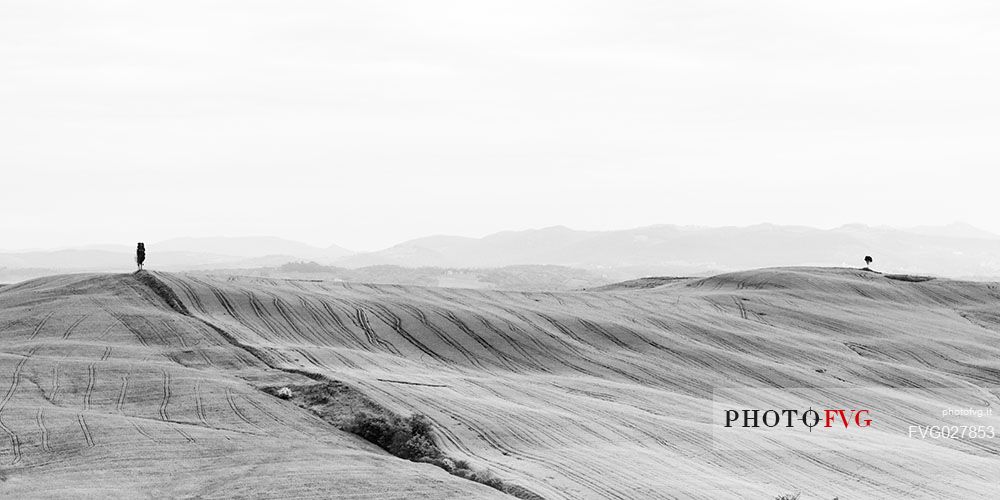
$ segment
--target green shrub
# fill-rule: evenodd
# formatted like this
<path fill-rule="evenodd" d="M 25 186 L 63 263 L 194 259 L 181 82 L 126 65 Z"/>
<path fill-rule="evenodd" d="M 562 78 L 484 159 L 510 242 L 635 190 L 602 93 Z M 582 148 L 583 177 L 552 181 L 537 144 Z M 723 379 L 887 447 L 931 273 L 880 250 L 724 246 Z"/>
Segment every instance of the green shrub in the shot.
<path fill-rule="evenodd" d="M 454 474 L 461 477 L 486 485 L 499 490 L 504 491 L 504 483 L 491 472 L 487 470 L 480 470 L 458 469 Z"/>
<path fill-rule="evenodd" d="M 431 433 L 432 426 L 428 417 L 418 414 L 413 414 L 407 421 L 411 431 L 415 435 L 420 435 L 429 436 Z"/>
<path fill-rule="evenodd" d="M 359 392 L 342 383 L 328 380 L 326 383 L 285 387 L 267 387 L 262 390 L 278 397 L 284 397 L 286 388 L 292 401 L 316 414 L 341 430 L 352 433 L 376 445 L 395 456 L 412 461 L 432 464 L 454 475 L 483 484 L 525 500 L 544 500 L 540 496 L 523 487 L 506 483 L 489 471 L 473 469 L 468 461 L 445 456 L 437 446 L 433 437 L 433 425 L 428 417 L 417 414 L 407 417 L 401 417 L 365 397 Z"/>
<path fill-rule="evenodd" d="M 441 453 L 437 448 L 431 439 L 427 435 L 412 435 L 399 449 L 398 456 L 412 460 L 424 458 L 430 458 L 435 459 L 439 457 Z"/>
<path fill-rule="evenodd" d="M 406 418 L 383 415 L 373 415 L 366 413 L 360 413 L 346 426 L 346 430 L 355 434 L 401 458 L 417 461 L 426 461 L 439 458 L 441 453 L 434 443 L 431 433 L 431 426 L 427 417 L 416 415 Z"/>

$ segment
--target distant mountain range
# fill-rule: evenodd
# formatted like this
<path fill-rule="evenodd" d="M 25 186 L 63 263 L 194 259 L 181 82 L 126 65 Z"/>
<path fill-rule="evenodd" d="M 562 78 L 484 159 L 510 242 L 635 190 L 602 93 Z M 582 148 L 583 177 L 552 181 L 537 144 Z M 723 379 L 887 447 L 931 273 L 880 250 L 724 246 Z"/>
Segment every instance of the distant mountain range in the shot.
<path fill-rule="evenodd" d="M 761 224 L 747 227 L 698 227 L 663 225 L 616 231 L 578 231 L 560 226 L 536 230 L 503 232 L 480 238 L 436 236 L 408 241 L 381 251 L 357 254 L 339 259 L 338 265 L 348 267 L 388 264 L 404 266 L 473 267 L 492 267 L 523 264 L 556 265 L 587 269 L 635 269 L 635 275 L 693 275 L 753 268 L 795 265 L 862 266 L 865 254 L 874 256 L 874 268 L 894 272 L 927 273 L 959 277 L 995 277 L 1000 275 L 1000 236 L 963 224 L 903 229 L 849 225 L 827 230 L 805 227 Z"/>
<path fill-rule="evenodd" d="M 452 236 L 431 236 L 407 241 L 376 252 L 356 253 L 335 245 L 324 248 L 272 237 L 210 238 L 182 238 L 147 244 L 147 266 L 168 271 L 273 267 L 290 262 L 313 262 L 347 268 L 388 265 L 407 267 L 484 268 L 525 265 L 552 265 L 591 270 L 614 270 L 615 276 L 694 275 L 762 267 L 806 265 L 862 267 L 865 254 L 874 256 L 873 268 L 890 272 L 919 273 L 966 278 L 994 279 L 1000 275 L 1000 236 L 965 224 L 906 228 L 874 227 L 857 224 L 826 230 L 807 227 L 764 224 L 745 227 L 702 227 L 662 225 L 615 231 L 580 231 L 561 226 L 521 231 L 506 231 L 479 238 Z M 127 271 L 133 269 L 133 247 L 105 245 L 50 251 L 0 253 L 0 281 L 9 282 L 55 272 L 80 271 Z"/>

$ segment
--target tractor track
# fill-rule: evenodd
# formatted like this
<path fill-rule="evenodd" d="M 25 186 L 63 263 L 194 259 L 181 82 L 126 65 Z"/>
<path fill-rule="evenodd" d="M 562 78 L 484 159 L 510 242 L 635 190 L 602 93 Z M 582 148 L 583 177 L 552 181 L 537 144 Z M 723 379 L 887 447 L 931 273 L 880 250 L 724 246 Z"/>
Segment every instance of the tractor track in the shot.
<path fill-rule="evenodd" d="M 88 384 L 83 399 L 85 412 L 89 410 L 91 405 L 91 400 L 96 381 L 97 376 L 95 363 L 91 363 L 88 367 Z"/>
<path fill-rule="evenodd" d="M 115 411 L 119 413 L 123 412 L 126 400 L 128 387 L 128 374 L 121 376 L 121 384 L 118 396 L 116 400 L 116 404 Z"/>
<path fill-rule="evenodd" d="M 171 394 L 170 387 L 170 375 L 166 370 L 162 370 L 162 399 L 159 408 L 159 415 L 161 420 L 165 421 L 169 421 L 167 410 L 167 408 Z"/>
<path fill-rule="evenodd" d="M 95 443 L 90 430 L 86 422 L 84 415 L 81 412 L 78 416 L 78 421 L 82 431 L 84 435 L 85 440 L 88 447 L 94 447 Z"/>
<path fill-rule="evenodd" d="M 29 337 L 29 340 L 33 340 L 39 333 L 44 326 L 54 313 L 54 311 L 49 313 L 43 317 L 33 330 Z"/>
<path fill-rule="evenodd" d="M 249 419 L 240 409 L 237 404 L 231 388 L 226 388 L 226 396 L 227 402 L 235 415 L 238 419 L 252 426 L 252 427 L 259 428 L 259 426 Z"/>
<path fill-rule="evenodd" d="M 203 402 L 201 392 L 201 387 L 202 379 L 197 379 L 195 386 L 195 395 L 196 413 L 200 423 L 204 426 L 208 427 L 208 424 Z"/>
<path fill-rule="evenodd" d="M 49 444 L 49 434 L 45 422 L 43 411 L 41 408 L 38 408 L 36 414 L 36 424 L 39 430 L 40 438 L 40 444 L 43 451 L 48 452 L 52 451 Z"/>
<path fill-rule="evenodd" d="M 11 377 L 11 383 L 6 393 L 0 403 L 0 430 L 7 434 L 11 442 L 12 455 L 13 457 L 12 464 L 16 464 L 20 462 L 22 458 L 20 447 L 20 438 L 14 431 L 3 422 L 3 413 L 19 386 L 21 377 L 21 373 L 24 366 L 38 348 L 37 346 L 31 348 L 25 356 L 17 362 Z"/>
<path fill-rule="evenodd" d="M 72 333 L 74 329 L 90 316 L 89 314 L 84 314 L 67 328 L 65 332 L 63 333 L 62 338 L 64 340 L 68 339 Z"/>

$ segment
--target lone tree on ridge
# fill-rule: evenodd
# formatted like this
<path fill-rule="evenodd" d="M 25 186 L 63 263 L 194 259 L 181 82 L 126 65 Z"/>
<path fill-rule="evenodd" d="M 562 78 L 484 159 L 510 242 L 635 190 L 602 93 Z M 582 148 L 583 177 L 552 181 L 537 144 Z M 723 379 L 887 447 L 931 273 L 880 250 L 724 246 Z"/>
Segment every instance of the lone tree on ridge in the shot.
<path fill-rule="evenodd" d="M 145 258 L 145 250 L 144 243 L 139 242 L 137 246 L 136 253 L 136 261 L 139 270 L 143 270 L 143 265 Z"/>
<path fill-rule="evenodd" d="M 870 256 L 866 256 L 865 255 L 864 260 L 866 264 L 866 267 L 869 267 L 873 261 L 872 257 Z"/>

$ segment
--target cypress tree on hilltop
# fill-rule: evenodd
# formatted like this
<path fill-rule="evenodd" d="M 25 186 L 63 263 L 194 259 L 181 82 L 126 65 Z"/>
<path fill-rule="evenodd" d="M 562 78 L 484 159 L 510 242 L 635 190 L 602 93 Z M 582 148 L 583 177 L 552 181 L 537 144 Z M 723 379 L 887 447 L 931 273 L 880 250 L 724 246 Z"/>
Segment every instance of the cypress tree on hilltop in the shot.
<path fill-rule="evenodd" d="M 136 262 L 138 266 L 139 270 L 142 270 L 145 257 L 145 250 L 144 243 L 139 242 L 137 246 L 136 255 Z"/>

